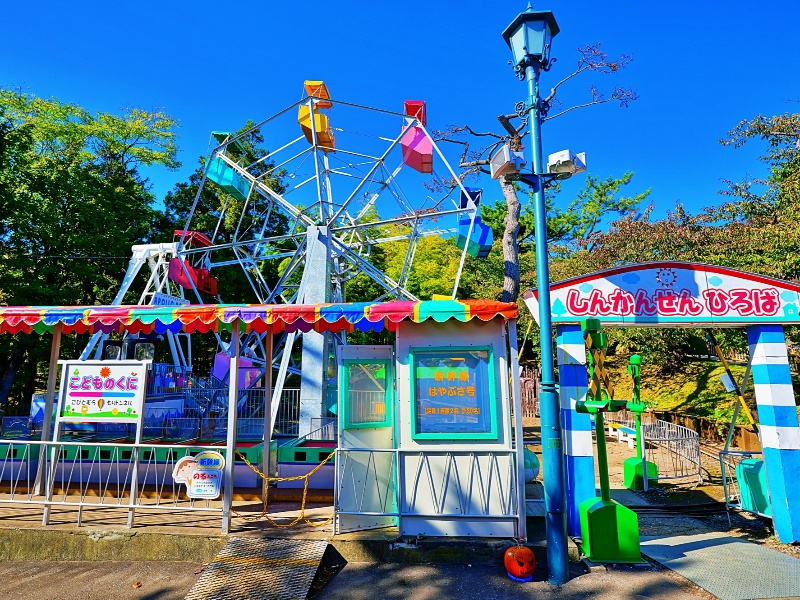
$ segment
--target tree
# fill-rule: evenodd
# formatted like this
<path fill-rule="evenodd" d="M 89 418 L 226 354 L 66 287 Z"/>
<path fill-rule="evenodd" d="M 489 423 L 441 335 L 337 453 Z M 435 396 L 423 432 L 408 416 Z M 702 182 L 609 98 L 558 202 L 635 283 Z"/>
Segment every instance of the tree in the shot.
<path fill-rule="evenodd" d="M 452 291 L 459 263 L 460 253 L 451 239 L 447 239 L 437 236 L 426 236 L 419 239 L 414 256 L 414 266 L 410 274 L 406 287 L 415 296 L 422 299 L 431 299 L 435 294 L 450 296 Z M 403 267 L 408 246 L 408 241 L 387 242 L 383 251 L 386 258 L 385 271 L 388 276 L 397 281 Z"/>
<path fill-rule="evenodd" d="M 640 217 L 638 209 L 650 193 L 649 189 L 631 196 L 617 197 L 618 192 L 630 183 L 633 175 L 629 170 L 619 178 L 609 177 L 603 180 L 587 175 L 584 187 L 568 205 L 566 209 L 560 210 L 554 207 L 554 199 L 552 194 L 548 194 L 547 203 L 548 212 L 547 219 L 548 243 L 554 247 L 563 247 L 559 254 L 569 253 L 581 247 L 587 247 L 590 251 L 594 244 L 592 239 L 602 223 L 609 217 L 631 216 L 635 219 Z M 498 200 L 492 205 L 482 205 L 481 216 L 484 222 L 491 226 L 496 235 L 501 235 L 504 230 L 508 204 Z M 517 239 L 518 245 L 531 244 L 534 240 L 534 215 L 529 203 L 519 217 L 519 228 Z"/>
<path fill-rule="evenodd" d="M 4 258 L 0 266 L 0 285 L 6 302 L 20 305 L 107 304 L 118 290 L 133 244 L 149 241 L 160 219 L 147 181 L 139 172 L 140 167 L 159 164 L 171 169 L 178 167 L 174 134 L 175 122 L 163 113 L 128 109 L 120 115 L 90 112 L 77 105 L 37 97 L 14 90 L 0 88 L 0 202 L 4 211 L 0 228 L 0 250 Z M 47 355 L 39 338 L 28 336 L 20 340 L 0 339 L 0 404 L 6 401 L 17 371 L 27 375 L 16 387 L 27 396 L 31 393 L 38 360 Z"/>
<path fill-rule="evenodd" d="M 749 216 L 768 214 L 778 215 L 775 209 L 782 210 L 800 202 L 800 113 L 786 114 L 769 117 L 758 115 L 750 120 L 743 120 L 719 142 L 723 145 L 739 148 L 749 141 L 758 139 L 767 144 L 767 151 L 758 159 L 770 167 L 769 175 L 765 178 L 751 178 L 738 182 L 726 181 L 728 188 L 720 193 L 735 199 L 732 204 L 723 205 L 721 214 Z"/>
<path fill-rule="evenodd" d="M 253 201 L 247 203 L 225 192 L 209 179 L 201 189 L 207 157 L 200 156 L 198 160 L 198 167 L 190 176 L 188 182 L 179 182 L 166 195 L 164 201 L 165 210 L 164 235 L 171 235 L 174 228 L 182 229 L 191 215 L 190 229 L 208 234 L 216 245 L 232 242 L 237 226 L 245 230 L 253 226 L 261 227 L 265 208 L 261 203 Z M 273 161 L 263 159 L 268 153 L 263 146 L 264 140 L 259 128 L 253 128 L 254 122 L 248 121 L 241 129 L 232 133 L 231 137 L 238 137 L 237 143 L 226 146 L 227 155 L 235 161 L 256 165 L 249 171 L 276 192 L 283 193 L 285 172 L 281 169 L 276 170 Z M 252 289 L 243 270 L 237 265 L 232 268 L 214 270 L 213 275 L 219 279 L 219 297 L 229 302 L 259 302 Z M 270 210 L 266 229 L 270 235 L 280 235 L 287 232 L 287 219 L 277 210 Z M 259 265 L 261 274 L 269 285 L 278 280 L 281 264 L 276 260 L 263 260 Z M 214 261 L 235 260 L 235 255 L 231 249 L 215 251 Z"/>
<path fill-rule="evenodd" d="M 517 113 L 500 115 L 498 119 L 506 133 L 476 132 L 468 126 L 459 126 L 435 132 L 438 140 L 462 144 L 461 167 L 466 170 L 460 175 L 462 180 L 479 173 L 488 173 L 489 159 L 501 145 L 508 144 L 511 150 L 517 151 L 521 149 L 527 123 L 523 103 L 519 104 Z M 539 100 L 543 123 L 576 109 L 618 100 L 620 106 L 624 107 L 637 98 L 636 92 L 618 87 L 607 97 L 595 86 L 591 85 L 589 100 L 561 110 L 561 103 L 556 98 L 559 88 L 585 71 L 590 71 L 600 74 L 617 73 L 629 63 L 631 58 L 625 55 L 613 60 L 602 50 L 600 44 L 578 48 L 579 56 L 576 68 L 572 73 L 555 84 L 546 98 Z M 506 209 L 502 240 L 505 271 L 502 296 L 502 301 L 516 301 L 519 291 L 520 278 L 518 237 L 522 207 L 517 194 L 517 188 L 512 178 L 504 176 L 499 179 Z M 471 138 L 488 138 L 491 143 L 476 150 L 469 148 Z M 437 185 L 455 186 L 455 182 L 437 182 Z M 553 106 L 559 110 L 555 115 L 547 116 Z M 516 126 L 510 121 L 521 117 L 521 124 Z M 571 229 L 582 226 L 576 223 Z M 583 227 L 590 226 L 584 222 Z M 569 225 L 564 221 L 563 226 Z"/>

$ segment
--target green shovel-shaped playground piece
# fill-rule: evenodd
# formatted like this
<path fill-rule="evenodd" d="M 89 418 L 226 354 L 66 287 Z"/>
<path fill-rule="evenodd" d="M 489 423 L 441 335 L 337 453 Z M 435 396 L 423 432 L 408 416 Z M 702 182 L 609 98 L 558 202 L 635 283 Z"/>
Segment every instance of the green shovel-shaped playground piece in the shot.
<path fill-rule="evenodd" d="M 608 467 L 605 440 L 604 412 L 618 412 L 626 402 L 613 400 L 612 394 L 605 390 L 613 388 L 608 380 L 604 366 L 607 341 L 598 319 L 588 319 L 582 323 L 589 355 L 590 390 L 586 401 L 577 402 L 576 411 L 595 415 L 598 464 L 601 496 L 585 500 L 579 506 L 582 548 L 589 561 L 603 563 L 642 563 L 637 514 L 610 498 Z"/>

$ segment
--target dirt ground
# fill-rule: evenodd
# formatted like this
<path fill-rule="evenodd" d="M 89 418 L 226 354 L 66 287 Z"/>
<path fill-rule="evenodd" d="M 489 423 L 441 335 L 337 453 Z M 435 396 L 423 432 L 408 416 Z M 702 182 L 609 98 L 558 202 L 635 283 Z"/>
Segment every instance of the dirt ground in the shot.
<path fill-rule="evenodd" d="M 701 463 L 702 483 L 695 477 L 678 480 L 662 481 L 655 487 L 646 492 L 637 492 L 625 489 L 623 479 L 623 462 L 628 458 L 636 456 L 636 450 L 629 448 L 627 443 L 607 437 L 607 450 L 609 481 L 612 498 L 630 507 L 642 506 L 665 507 L 672 510 L 660 517 L 654 514 L 640 515 L 639 521 L 641 536 L 666 535 L 683 535 L 704 531 L 718 531 L 764 545 L 788 555 L 800 558 L 800 544 L 783 544 L 777 540 L 769 520 L 748 513 L 732 512 L 727 516 L 723 508 L 719 514 L 699 516 L 693 512 L 696 506 L 712 503 L 724 503 L 725 497 L 718 455 L 723 446 L 711 442 L 701 441 Z M 541 445 L 538 441 L 539 419 L 525 419 L 524 425 L 526 445 L 541 458 Z M 528 485 L 529 497 L 541 496 L 541 474 L 536 483 Z M 599 489 L 596 448 L 595 444 L 596 485 Z M 685 512 L 693 515 L 682 514 L 678 507 L 687 507 Z"/>

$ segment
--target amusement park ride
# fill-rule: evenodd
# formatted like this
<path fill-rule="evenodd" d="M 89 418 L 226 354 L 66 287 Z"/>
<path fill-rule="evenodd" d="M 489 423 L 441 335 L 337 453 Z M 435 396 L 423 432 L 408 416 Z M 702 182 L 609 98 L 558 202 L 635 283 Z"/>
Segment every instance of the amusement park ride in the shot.
<path fill-rule="evenodd" d="M 467 255 L 485 257 L 492 245 L 492 230 L 478 219 L 481 190 L 466 188 L 428 132 L 425 102 L 407 100 L 399 113 L 333 100 L 322 81 L 305 81 L 303 99 L 240 134 L 217 132 L 189 215 L 172 242 L 136 246 L 120 289 L 110 305 L 93 307 L 0 307 L 0 333 L 53 333 L 46 394 L 33 400 L 30 417 L 6 417 L 0 432 L 0 480 L 25 493 L 8 501 L 43 505 L 43 524 L 48 525 L 53 505 L 92 505 L 86 497 L 70 498 L 69 490 L 91 484 L 127 507 L 129 528 L 137 510 L 172 509 L 221 512 L 223 534 L 231 527 L 233 487 L 268 489 L 263 479 L 280 487 L 323 487 L 334 491 L 335 531 L 394 526 L 404 535 L 473 535 L 524 538 L 523 452 L 518 390 L 516 303 L 455 299 Z M 461 251 L 450 297 L 427 300 L 415 297 L 411 283 L 417 247 L 425 236 L 447 236 Z M 214 334 L 217 353 L 209 375 L 193 369 L 191 335 Z M 61 333 L 92 335 L 78 359 L 60 360 Z M 348 345 L 349 332 L 393 331 L 393 342 L 380 345 Z M 348 299 L 348 284 L 357 277 L 368 280 L 378 297 Z M 283 422 L 280 443 L 273 436 L 282 400 L 289 397 L 293 412 Z M 389 133 L 376 136 L 333 126 L 329 114 L 335 106 L 338 123 Z M 248 283 L 228 299 L 218 281 L 227 277 Z M 252 149 L 252 137 L 266 140 L 273 150 Z M 396 270 L 389 274 L 377 255 L 389 256 Z M 161 359 L 158 343 L 168 345 L 172 361 Z M 298 394 L 283 394 L 289 375 Z M 448 473 L 442 482 L 425 474 Z M 208 504 L 223 494 L 221 507 Z M 131 304 L 133 289 L 144 289 Z"/>
<path fill-rule="evenodd" d="M 465 188 L 428 131 L 425 102 L 407 99 L 399 113 L 333 100 L 323 81 L 304 81 L 304 98 L 238 135 L 213 131 L 214 147 L 206 161 L 204 174 L 189 216 L 173 242 L 135 246 L 127 272 L 113 305 L 121 305 L 135 278 L 144 273 L 148 278 L 138 305 L 182 305 L 198 303 L 252 302 L 262 304 L 315 304 L 347 301 L 346 283 L 362 273 L 383 290 L 375 300 L 418 300 L 408 288 L 418 243 L 423 236 L 451 236 L 462 252 L 451 295 L 454 299 L 466 256 L 486 257 L 492 245 L 492 231 L 477 216 L 482 190 Z M 240 342 L 242 364 L 248 368 L 245 388 L 261 388 L 266 374 L 265 353 L 271 348 L 277 374 L 272 385 L 271 426 L 275 423 L 288 374 L 300 376 L 299 436 L 310 433 L 313 420 L 335 415 L 335 399 L 329 399 L 327 381 L 334 368 L 336 348 L 346 343 L 346 333 L 287 332 L 268 345 L 263 334 L 249 333 Z M 191 348 L 188 334 L 166 334 L 176 373 L 192 373 Z M 220 199 L 216 225 L 212 231 L 193 231 L 198 202 L 209 190 Z M 237 298 L 221 298 L 216 282 L 224 269 L 239 269 L 250 285 Z M 370 259 L 374 248 L 388 243 L 404 256 L 399 273 L 393 278 Z M 274 149 L 257 156 L 242 142 L 256 129 Z M 80 359 L 103 357 L 103 335 L 95 334 Z M 269 261 L 280 264 L 278 281 L 271 285 L 264 276 Z M 343 126 L 378 128 L 380 135 L 365 134 L 353 129 L 333 126 L 334 122 Z M 213 407 L 218 419 L 225 418 L 226 403 Z M 229 346 L 218 337 L 222 362 Z M 300 362 L 292 350 L 300 341 L 303 348 Z M 431 176 L 448 183 L 442 186 L 430 186 Z M 271 229 L 277 221 L 286 224 L 279 232 Z M 330 114 L 335 105 L 338 114 L 335 119 Z"/>
<path fill-rule="evenodd" d="M 53 334 L 46 392 L 27 417 L 4 417 L 0 434 L 0 482 L 10 482 L 10 502 L 42 505 L 44 526 L 55 506 L 83 507 L 97 505 L 83 492 L 95 484 L 103 507 L 126 507 L 131 528 L 136 510 L 203 510 L 222 513 L 223 534 L 231 529 L 233 486 L 256 488 L 265 480 L 333 489 L 335 532 L 392 526 L 403 536 L 525 537 L 527 509 L 515 303 L 455 299 L 466 256 L 485 257 L 492 245 L 491 230 L 477 218 L 481 191 L 466 188 L 427 131 L 425 103 L 407 100 L 399 113 L 332 100 L 323 82 L 306 81 L 303 99 L 240 134 L 217 132 L 189 215 L 173 242 L 136 246 L 121 287 L 110 307 L 0 307 L 0 334 Z M 755 476 L 771 469 L 770 482 L 781 481 L 781 464 L 796 465 L 799 435 L 782 326 L 798 322 L 796 285 L 715 266 L 665 262 L 616 268 L 553 285 L 550 310 L 559 338 L 559 377 L 568 479 L 564 494 L 570 531 L 585 529 L 590 552 L 604 558 L 608 531 L 626 542 L 623 562 L 638 559 L 634 520 L 620 526 L 624 511 L 609 500 L 606 483 L 596 498 L 590 412 L 602 431 L 602 413 L 620 407 L 598 395 L 587 397 L 586 350 L 602 352 L 605 343 L 598 329 L 586 339 L 577 324 L 588 318 L 609 326 L 748 326 L 757 401 L 761 402 L 763 459 L 744 464 Z M 416 299 L 410 286 L 419 241 L 431 236 L 449 236 L 461 253 L 450 299 Z M 289 374 L 300 381 L 292 439 L 275 445 L 273 434 Z M 216 359 L 208 378 L 193 370 L 191 335 L 212 332 L 218 342 Z M 778 489 L 774 521 L 781 540 L 797 540 L 800 522 Z M 79 360 L 59 360 L 62 332 L 92 335 Z M 365 277 L 381 290 L 372 301 L 347 302 L 348 282 Z M 393 331 L 393 342 L 376 345 L 347 344 L 348 332 Z M 249 283 L 235 298 L 223 298 L 218 280 L 229 269 Z M 633 486 L 653 479 L 641 453 L 625 475 Z M 335 106 L 339 123 L 391 133 L 373 136 L 333 126 L 329 113 Z M 148 277 L 135 306 L 122 303 L 141 274 Z M 154 363 L 159 338 L 169 345 L 172 362 Z M 492 171 L 520 166 L 503 148 Z M 262 136 L 275 150 L 250 151 L 250 134 Z M 524 294 L 532 314 L 539 314 L 537 290 Z M 396 270 L 389 274 L 376 255 L 393 255 Z M 584 165 L 582 157 L 567 154 L 558 164 Z M 593 377 L 602 375 L 602 364 L 592 356 Z M 185 482 L 189 504 L 175 486 Z M 57 393 L 58 365 L 62 365 L 60 398 Z M 766 489 L 766 477 L 750 488 Z M 221 507 L 208 504 L 223 494 Z"/>
<path fill-rule="evenodd" d="M 183 228 L 175 231 L 175 242 L 136 246 L 122 286 L 112 304 L 121 305 L 134 280 L 146 266 L 151 271 L 138 304 L 175 305 L 208 302 L 236 302 L 316 304 L 346 301 L 346 283 L 362 273 L 378 284 L 383 293 L 373 300 L 418 300 L 408 288 L 418 242 L 423 236 L 452 236 L 462 254 L 451 297 L 455 296 L 466 255 L 486 256 L 492 245 L 492 230 L 477 217 L 481 191 L 464 187 L 428 131 L 425 102 L 407 99 L 399 113 L 333 100 L 323 81 L 305 81 L 303 99 L 238 135 L 213 131 L 216 146 L 206 161 L 205 172 L 192 209 Z M 346 342 L 346 334 L 312 333 L 286 333 L 274 344 L 273 353 L 278 372 L 273 388 L 272 419 L 273 427 L 288 374 L 298 374 L 301 381 L 299 435 L 309 434 L 312 419 L 325 417 L 334 406 L 326 400 L 326 381 L 335 349 Z M 255 376 L 248 376 L 248 387 L 260 387 L 264 379 L 267 347 L 263 335 L 251 334 L 241 341 L 242 354 Z M 214 231 L 191 230 L 199 197 L 210 189 L 221 201 Z M 373 247 L 391 242 L 405 254 L 401 269 L 394 279 L 370 260 Z M 216 287 L 220 271 L 240 268 L 251 287 L 236 298 L 221 298 Z M 167 335 L 176 370 L 191 373 L 191 351 L 187 336 Z M 256 128 L 276 148 L 260 156 L 252 154 L 242 142 Z M 370 135 L 336 127 L 330 113 L 335 106 L 342 114 L 338 123 L 383 125 L 382 135 Z M 281 264 L 280 279 L 271 286 L 264 277 L 264 264 L 272 261 Z M 101 357 L 101 334 L 94 337 L 80 358 Z M 427 185 L 433 173 L 450 182 L 443 191 L 432 192 Z M 286 224 L 281 232 L 269 230 L 275 214 L 280 214 Z M 303 357 L 298 365 L 291 351 L 301 337 Z M 277 142 L 293 128 L 299 135 L 285 143 Z M 269 184 L 279 177 L 286 183 L 283 187 Z M 228 346 L 220 341 L 222 352 Z"/>

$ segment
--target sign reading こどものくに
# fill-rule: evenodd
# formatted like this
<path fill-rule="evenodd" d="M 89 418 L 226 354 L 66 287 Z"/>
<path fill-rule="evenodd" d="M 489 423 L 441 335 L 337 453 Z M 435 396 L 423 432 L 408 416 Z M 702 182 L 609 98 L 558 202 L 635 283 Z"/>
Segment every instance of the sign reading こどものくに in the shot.
<path fill-rule="evenodd" d="M 67 361 L 63 363 L 64 368 L 61 387 L 61 409 L 59 415 L 61 420 L 87 422 L 135 422 L 141 414 L 145 390 L 147 363 L 131 361 Z"/>

